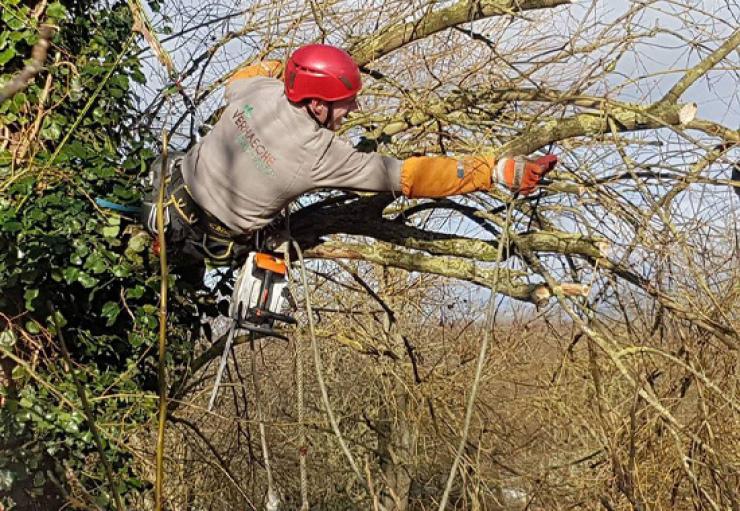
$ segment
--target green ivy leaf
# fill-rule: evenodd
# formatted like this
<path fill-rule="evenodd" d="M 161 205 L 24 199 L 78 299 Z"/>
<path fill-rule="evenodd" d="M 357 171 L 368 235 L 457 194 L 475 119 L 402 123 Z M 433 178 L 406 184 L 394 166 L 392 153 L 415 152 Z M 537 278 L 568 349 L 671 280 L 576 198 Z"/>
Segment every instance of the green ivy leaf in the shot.
<path fill-rule="evenodd" d="M 106 268 L 106 264 L 102 256 L 98 253 L 92 253 L 87 259 L 85 263 L 84 268 L 91 271 L 95 274 L 98 274 L 104 272 Z"/>
<path fill-rule="evenodd" d="M 22 29 L 24 26 L 24 21 L 8 9 L 4 11 L 2 18 L 3 20 L 8 26 L 11 30 L 16 31 Z"/>
<path fill-rule="evenodd" d="M 46 478 L 43 472 L 36 472 L 34 475 L 33 481 L 33 485 L 38 488 L 43 486 L 46 482 Z"/>
<path fill-rule="evenodd" d="M 12 348 L 15 344 L 17 339 L 15 333 L 11 330 L 7 329 L 0 333 L 0 347 L 7 349 Z"/>
<path fill-rule="evenodd" d="M 119 264 L 112 266 L 112 272 L 116 277 L 121 278 L 129 276 L 131 272 L 128 265 Z"/>
<path fill-rule="evenodd" d="M 104 237 L 109 238 L 113 238 L 117 237 L 120 230 L 120 226 L 111 225 L 113 226 L 107 226 L 102 229 L 102 233 Z"/>
<path fill-rule="evenodd" d="M 25 323 L 25 329 L 30 333 L 34 335 L 39 334 L 40 330 L 39 326 L 37 322 L 32 320 L 30 320 Z"/>
<path fill-rule="evenodd" d="M 62 131 L 60 127 L 57 123 L 52 122 L 46 127 L 41 130 L 40 134 L 43 139 L 50 140 L 59 140 Z"/>
<path fill-rule="evenodd" d="M 10 233 L 15 233 L 22 230 L 23 229 L 23 225 L 19 222 L 11 220 L 2 224 L 2 230 L 3 230 Z"/>
<path fill-rule="evenodd" d="M 79 433 L 79 428 L 77 422 L 72 414 L 65 412 L 63 412 L 58 415 L 58 419 L 61 425 L 65 432 L 70 433 Z"/>
<path fill-rule="evenodd" d="M 4 65 L 12 59 L 16 54 L 15 50 L 13 46 L 11 46 L 0 52 L 0 65 Z"/>
<path fill-rule="evenodd" d="M 130 238 L 127 248 L 133 252 L 139 253 L 145 250 L 150 241 L 150 237 L 146 232 L 140 232 Z"/>
<path fill-rule="evenodd" d="M 80 273 L 79 269 L 75 267 L 66 267 L 62 272 L 64 278 L 67 283 L 70 284 L 77 281 Z"/>
<path fill-rule="evenodd" d="M 31 289 L 27 289 L 24 294 L 25 304 L 26 309 L 31 311 L 35 310 L 33 303 L 34 300 L 38 297 L 39 293 L 38 289 L 33 288 Z"/>
<path fill-rule="evenodd" d="M 18 111 L 25 105 L 25 104 L 28 100 L 28 96 L 23 92 L 19 92 L 13 96 L 13 104 L 17 112 Z"/>
<path fill-rule="evenodd" d="M 24 380 L 27 373 L 24 367 L 25 366 L 17 365 L 12 369 L 11 376 L 12 379 L 17 382 L 20 382 Z"/>
<path fill-rule="evenodd" d="M 9 469 L 0 469 L 0 491 L 6 492 L 11 490 L 16 478 L 16 474 Z"/>
<path fill-rule="evenodd" d="M 47 319 L 47 323 L 54 325 L 58 325 L 62 328 L 67 325 L 67 320 L 59 311 L 55 311 L 53 316 L 50 315 Z"/>
<path fill-rule="evenodd" d="M 46 14 L 50 17 L 54 18 L 58 20 L 64 18 L 67 12 L 65 7 L 61 3 L 57 2 L 52 2 L 54 3 L 49 4 L 46 10 Z"/>
<path fill-rule="evenodd" d="M 101 311 L 101 315 L 107 319 L 106 326 L 112 326 L 115 322 L 120 312 L 120 308 L 118 304 L 114 302 L 109 301 L 104 304 Z"/>
<path fill-rule="evenodd" d="M 127 290 L 127 297 L 132 298 L 140 298 L 144 295 L 145 289 L 144 287 L 140 285 L 136 285 L 136 286 Z"/>
<path fill-rule="evenodd" d="M 94 287 L 98 283 L 98 279 L 95 278 L 84 272 L 80 272 L 77 281 L 84 287 L 88 289 Z"/>

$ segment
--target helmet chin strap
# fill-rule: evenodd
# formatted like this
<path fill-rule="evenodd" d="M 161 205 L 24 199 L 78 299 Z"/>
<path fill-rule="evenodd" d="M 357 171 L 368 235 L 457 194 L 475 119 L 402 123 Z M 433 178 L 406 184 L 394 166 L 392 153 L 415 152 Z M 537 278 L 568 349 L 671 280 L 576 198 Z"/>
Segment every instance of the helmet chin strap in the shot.
<path fill-rule="evenodd" d="M 330 121 L 333 119 L 334 107 L 334 102 L 329 102 L 328 105 L 327 116 L 325 121 L 323 125 L 324 128 L 330 129 L 329 126 Z"/>

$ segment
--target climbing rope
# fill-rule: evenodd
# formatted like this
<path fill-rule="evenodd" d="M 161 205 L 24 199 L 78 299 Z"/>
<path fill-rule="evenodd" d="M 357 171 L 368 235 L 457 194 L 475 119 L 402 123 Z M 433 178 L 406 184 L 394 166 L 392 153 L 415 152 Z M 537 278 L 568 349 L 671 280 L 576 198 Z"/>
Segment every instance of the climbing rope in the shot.
<path fill-rule="evenodd" d="M 479 351 L 475 373 L 467 405 L 463 428 L 462 435 L 447 481 L 445 489 L 438 510 L 442 511 L 446 508 L 458 466 L 463 455 L 469 432 L 470 424 L 485 361 L 494 323 L 496 289 L 501 271 L 499 266 L 503 256 L 504 247 L 508 245 L 508 232 L 511 221 L 511 216 L 517 197 L 516 193 L 508 207 L 505 221 L 502 231 L 502 238 L 499 242 L 496 260 L 496 268 L 491 287 L 491 294 L 488 300 L 485 323 L 485 333 Z"/>
<path fill-rule="evenodd" d="M 297 406 L 299 429 L 299 467 L 300 473 L 301 511 L 309 511 L 308 493 L 307 462 L 307 443 L 305 425 L 304 384 L 304 374 L 302 356 L 298 342 L 294 342 L 296 361 L 297 402 Z"/>
<path fill-rule="evenodd" d="M 308 502 L 308 473 L 306 469 L 306 457 L 308 454 L 308 446 L 306 440 L 306 425 L 305 418 L 306 410 L 303 398 L 303 361 L 301 358 L 301 351 L 297 341 L 295 341 L 295 368 L 296 390 L 297 394 L 296 405 L 298 409 L 298 466 L 300 471 L 301 481 L 301 511 L 308 511 L 309 507 Z"/>
<path fill-rule="evenodd" d="M 301 504 L 300 511 L 308 511 L 310 507 L 308 497 L 308 485 L 307 462 L 308 447 L 305 423 L 304 378 L 304 371 L 302 353 L 298 339 L 294 337 L 294 349 L 296 361 L 296 388 L 297 396 L 296 401 L 298 425 L 298 446 Z M 292 240 L 290 233 L 290 205 L 283 210 L 285 222 L 284 230 L 288 240 Z M 290 242 L 286 242 L 281 247 L 288 270 L 292 267 L 290 253 Z M 298 303 L 297 296 L 294 290 L 295 281 L 290 270 L 287 274 L 289 283 L 288 290 L 292 295 L 294 303 Z M 305 270 L 302 263 L 301 268 L 305 279 Z M 310 318 L 310 309 L 307 309 L 307 313 Z"/>
<path fill-rule="evenodd" d="M 323 403 L 333 431 L 338 440 L 342 450 L 358 480 L 361 485 L 372 495 L 372 492 L 363 477 L 354 458 L 347 445 L 341 432 L 337 421 L 330 404 L 328 393 L 323 374 L 323 366 L 316 338 L 315 327 L 313 319 L 312 307 L 308 287 L 308 283 L 302 251 L 298 243 L 291 239 L 292 245 L 297 253 L 298 257 L 306 308 L 306 312 L 308 317 L 309 330 L 317 378 L 321 393 Z M 385 507 L 379 504 L 378 509 L 385 511 Z"/>
<path fill-rule="evenodd" d="M 302 354 L 298 340 L 294 338 L 294 350 L 296 362 L 296 393 L 298 428 L 298 449 L 300 477 L 301 511 L 308 511 L 310 507 L 308 499 L 307 453 L 307 440 L 305 424 L 304 380 L 304 369 L 303 365 Z M 286 245 L 284 255 L 287 267 L 291 268 L 290 251 L 290 246 Z M 295 282 L 290 271 L 288 275 L 290 285 L 289 288 L 292 292 Z M 293 294 L 294 300 L 297 301 L 294 292 Z"/>
<path fill-rule="evenodd" d="M 271 467 L 269 451 L 267 443 L 263 412 L 261 400 L 259 377 L 256 366 L 257 352 L 255 348 L 255 333 L 250 334 L 251 356 L 251 363 L 252 381 L 255 397 L 255 404 L 260 436 L 260 440 L 266 472 L 268 489 L 265 509 L 268 511 L 277 511 L 280 506 L 279 494 L 276 492 Z"/>

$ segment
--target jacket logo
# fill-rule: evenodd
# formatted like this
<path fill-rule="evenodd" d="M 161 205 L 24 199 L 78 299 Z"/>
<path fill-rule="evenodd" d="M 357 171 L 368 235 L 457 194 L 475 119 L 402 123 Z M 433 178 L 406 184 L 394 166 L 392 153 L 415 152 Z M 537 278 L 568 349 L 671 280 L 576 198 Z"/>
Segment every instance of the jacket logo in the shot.
<path fill-rule="evenodd" d="M 260 172 L 266 175 L 274 175 L 274 171 L 271 166 L 275 163 L 275 157 L 270 152 L 254 130 L 246 120 L 252 115 L 253 109 L 252 105 L 245 105 L 241 110 L 237 109 L 233 114 L 232 119 L 239 132 L 236 138 L 236 142 L 241 148 L 243 152 L 249 155 L 257 168 Z"/>

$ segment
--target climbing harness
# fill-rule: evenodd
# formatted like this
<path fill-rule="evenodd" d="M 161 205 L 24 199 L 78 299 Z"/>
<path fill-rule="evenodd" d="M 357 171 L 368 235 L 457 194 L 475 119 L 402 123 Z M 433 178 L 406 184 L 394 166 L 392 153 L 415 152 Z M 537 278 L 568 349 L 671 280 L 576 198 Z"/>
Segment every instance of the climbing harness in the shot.
<path fill-rule="evenodd" d="M 229 309 L 230 326 L 208 406 L 209 412 L 213 408 L 236 332 L 242 329 L 252 334 L 250 341 L 253 343 L 255 334 L 266 336 L 288 341 L 286 336 L 274 330 L 275 322 L 295 324 L 295 318 L 281 312 L 286 302 L 285 293 L 288 282 L 288 268 L 283 259 L 274 254 L 263 252 L 254 252 L 249 255 L 236 280 Z"/>
<path fill-rule="evenodd" d="M 234 232 L 222 223 L 214 216 L 200 207 L 193 198 L 188 186 L 183 179 L 181 165 L 184 153 L 176 153 L 170 158 L 165 176 L 166 191 L 163 205 L 165 230 L 168 234 L 168 241 L 172 241 L 174 246 L 184 244 L 185 252 L 203 259 L 208 258 L 217 265 L 227 264 L 254 247 L 253 235 L 249 234 Z M 141 213 L 142 223 L 151 234 L 156 235 L 156 209 L 153 202 L 144 202 Z M 151 176 L 152 188 L 157 189 L 157 180 Z M 156 159 L 151 168 L 155 171 L 158 167 Z"/>

